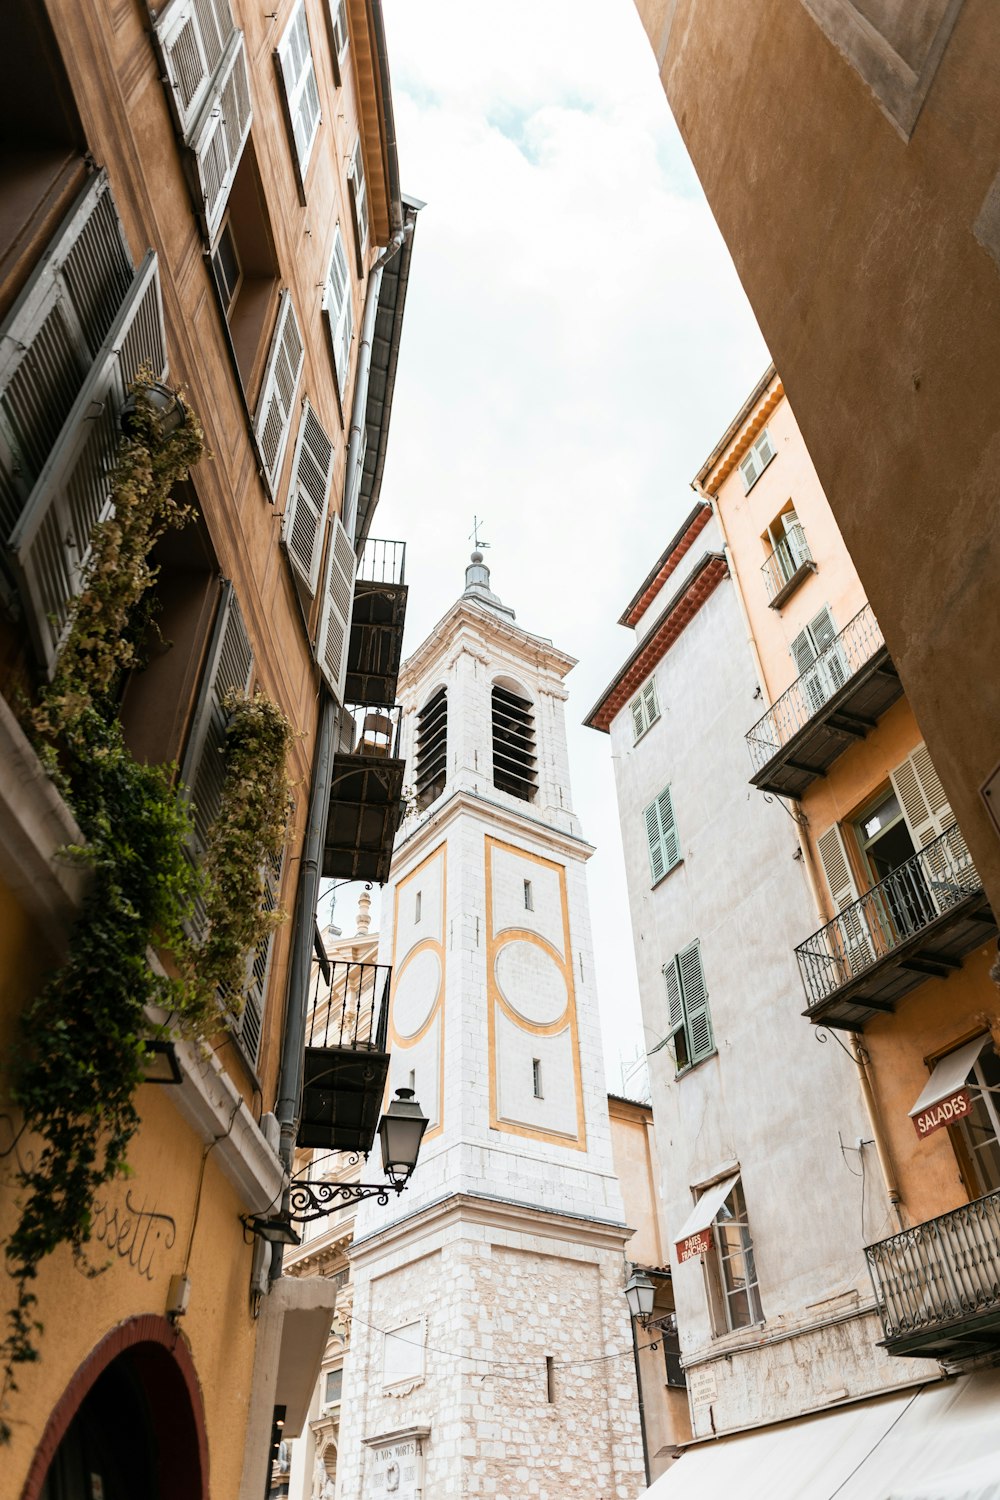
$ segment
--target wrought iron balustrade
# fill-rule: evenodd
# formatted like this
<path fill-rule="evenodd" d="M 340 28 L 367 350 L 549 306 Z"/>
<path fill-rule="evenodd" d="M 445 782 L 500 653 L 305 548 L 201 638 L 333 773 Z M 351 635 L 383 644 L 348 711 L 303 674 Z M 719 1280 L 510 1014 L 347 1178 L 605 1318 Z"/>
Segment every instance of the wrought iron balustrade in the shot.
<path fill-rule="evenodd" d="M 345 703 L 341 713 L 338 755 L 383 758 L 387 760 L 397 758 L 401 719 L 401 708 L 399 704 L 363 704 Z"/>
<path fill-rule="evenodd" d="M 321 1149 L 367 1154 L 374 1138 L 389 1062 L 386 1046 L 392 968 L 388 965 L 340 960 L 331 962 L 330 985 L 321 984 L 319 971 L 307 1022 L 302 1109 L 297 1144 Z"/>
<path fill-rule="evenodd" d="M 795 950 L 809 1008 L 824 1001 L 983 888 L 959 825 L 954 823 L 841 912 Z"/>
<path fill-rule="evenodd" d="M 365 543 L 356 574 L 356 582 L 378 583 L 388 586 L 402 586 L 405 582 L 405 561 L 406 543 L 402 541 L 373 538 L 369 538 Z"/>
<path fill-rule="evenodd" d="M 307 1024 L 307 1046 L 384 1051 L 388 1024 L 388 1006 L 392 966 L 375 963 L 334 960 L 330 962 L 330 982 L 328 987 L 318 969 Z"/>
<path fill-rule="evenodd" d="M 763 770 L 780 749 L 809 724 L 838 691 L 885 646 L 884 638 L 870 605 L 866 604 L 810 665 L 774 703 L 745 736 L 755 774 Z"/>
<path fill-rule="evenodd" d="M 888 1345 L 905 1341 L 909 1352 L 934 1356 L 1000 1346 L 1000 1190 L 865 1248 L 866 1257 Z"/>
<path fill-rule="evenodd" d="M 773 602 L 802 569 L 814 562 L 802 526 L 791 526 L 766 559 L 761 568 L 769 601 Z"/>

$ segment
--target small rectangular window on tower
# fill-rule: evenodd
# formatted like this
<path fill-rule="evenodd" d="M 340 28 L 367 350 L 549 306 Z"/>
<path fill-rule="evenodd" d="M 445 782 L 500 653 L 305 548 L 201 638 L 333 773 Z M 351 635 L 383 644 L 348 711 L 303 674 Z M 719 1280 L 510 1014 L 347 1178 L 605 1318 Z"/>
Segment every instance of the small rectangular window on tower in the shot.
<path fill-rule="evenodd" d="M 531 880 L 526 878 L 523 883 L 524 889 L 524 906 L 526 910 L 534 911 L 532 883 Z"/>
<path fill-rule="evenodd" d="M 408 1077 L 408 1085 L 409 1089 L 416 1093 L 416 1080 L 415 1069 L 410 1069 Z"/>
<path fill-rule="evenodd" d="M 551 1356 L 546 1356 L 546 1399 L 549 1404 L 554 1404 L 556 1399 L 554 1370 L 555 1366 L 554 1358 Z"/>
<path fill-rule="evenodd" d="M 421 919 L 422 899 L 422 892 L 418 890 L 415 896 L 414 922 L 419 923 Z"/>
<path fill-rule="evenodd" d="M 532 1061 L 533 1093 L 535 1098 L 539 1099 L 543 1098 L 542 1085 L 541 1060 L 535 1057 Z"/>

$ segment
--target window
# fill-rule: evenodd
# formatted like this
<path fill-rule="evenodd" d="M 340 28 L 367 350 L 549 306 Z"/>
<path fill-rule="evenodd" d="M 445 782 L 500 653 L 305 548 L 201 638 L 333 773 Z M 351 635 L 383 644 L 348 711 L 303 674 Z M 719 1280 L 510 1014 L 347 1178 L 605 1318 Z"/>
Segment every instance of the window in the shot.
<path fill-rule="evenodd" d="M 633 738 L 636 743 L 660 715 L 656 696 L 655 681 L 650 680 L 629 704 L 633 723 Z"/>
<path fill-rule="evenodd" d="M 422 892 L 418 890 L 415 895 L 414 912 L 414 922 L 419 923 L 421 919 L 422 897 Z"/>
<path fill-rule="evenodd" d="M 666 787 L 644 811 L 644 818 L 647 837 L 652 881 L 654 885 L 670 870 L 680 862 L 679 841 L 675 824 L 670 788 Z"/>
<path fill-rule="evenodd" d="M 534 911 L 533 900 L 533 891 L 531 879 L 524 879 L 523 883 L 524 899 L 524 906 L 526 910 Z"/>
<path fill-rule="evenodd" d="M 548 1404 L 554 1404 L 556 1400 L 555 1379 L 555 1362 L 552 1356 L 545 1356 L 546 1372 L 546 1398 Z"/>
<path fill-rule="evenodd" d="M 663 969 L 667 994 L 668 1016 L 668 1037 L 673 1049 L 676 1069 L 679 1073 L 713 1053 L 715 1048 L 708 1005 L 708 998 L 700 955 L 700 943 L 696 940 L 672 959 Z"/>
<path fill-rule="evenodd" d="M 824 607 L 810 623 L 791 642 L 790 651 L 797 668 L 807 706 L 812 713 L 817 712 L 846 682 L 849 674 L 848 665 L 840 645 L 836 643 L 836 628 L 832 614 L 828 607 Z"/>
<path fill-rule="evenodd" d="M 332 45 L 331 50 L 338 74 L 337 81 L 340 84 L 339 66 L 348 42 L 348 33 L 344 0 L 329 0 L 329 22 Z"/>
<path fill-rule="evenodd" d="M 339 1368 L 326 1373 L 324 1385 L 323 1404 L 327 1407 L 339 1404 L 341 1400 L 343 1381 L 343 1368 Z"/>
<path fill-rule="evenodd" d="M 492 689 L 493 779 L 497 788 L 521 800 L 533 801 L 537 791 L 536 753 L 531 701 L 498 684 Z"/>
<path fill-rule="evenodd" d="M 333 353 L 338 390 L 344 399 L 349 370 L 350 352 L 353 330 L 353 312 L 352 289 L 347 260 L 339 225 L 335 229 L 334 239 L 323 302 Z"/>
<path fill-rule="evenodd" d="M 755 440 L 739 465 L 745 491 L 749 491 L 760 477 L 764 470 L 776 456 L 776 451 L 771 443 L 766 427 Z"/>
<path fill-rule="evenodd" d="M 542 1085 L 542 1072 L 540 1059 L 534 1058 L 532 1064 L 533 1096 L 537 1099 L 543 1098 Z"/>
<path fill-rule="evenodd" d="M 968 1077 L 971 1110 L 956 1128 L 968 1159 L 971 1195 L 977 1197 L 1000 1189 L 1000 1061 L 991 1037 L 986 1037 Z"/>
<path fill-rule="evenodd" d="M 712 1248 L 705 1260 L 717 1335 L 749 1326 L 763 1321 L 752 1243 L 741 1182 L 737 1180 L 712 1221 Z"/>
<path fill-rule="evenodd" d="M 440 796 L 444 789 L 446 777 L 447 721 L 447 700 L 446 689 L 442 687 L 435 692 L 420 711 L 417 718 L 415 754 L 416 768 L 415 786 L 417 807 L 421 812 Z"/>
<path fill-rule="evenodd" d="M 363 257 L 367 247 L 369 231 L 369 217 L 367 199 L 367 187 L 365 178 L 361 139 L 360 134 L 356 141 L 350 164 L 349 179 L 358 255 L 359 274 L 363 274 Z"/>
<path fill-rule="evenodd" d="M 294 402 L 304 360 L 304 348 L 290 292 L 285 291 L 282 295 L 255 418 L 255 432 L 265 467 L 265 477 L 272 495 L 276 495 L 291 422 Z"/>
<path fill-rule="evenodd" d="M 282 523 L 282 538 L 298 584 L 309 598 L 313 597 L 317 586 L 328 499 L 333 469 L 334 446 L 318 419 L 311 405 L 306 401 L 301 419 L 292 470 L 292 479 Z"/>
<path fill-rule="evenodd" d="M 293 139 L 300 190 L 304 187 L 306 173 L 320 121 L 319 96 L 311 48 L 304 0 L 299 0 L 277 50 L 278 62 L 285 93 L 286 103 Z"/>
<path fill-rule="evenodd" d="M 231 223 L 227 219 L 220 233 L 215 249 L 212 254 L 212 264 L 220 294 L 228 318 L 236 299 L 242 279 L 242 269 Z"/>
<path fill-rule="evenodd" d="M 350 639 L 350 620 L 353 607 L 354 585 L 357 558 L 350 540 L 339 518 L 334 515 L 331 522 L 319 625 L 315 650 L 317 663 L 338 702 L 343 705 Z"/>
<path fill-rule="evenodd" d="M 770 524 L 762 536 L 766 559 L 762 570 L 769 601 L 775 605 L 780 604 L 793 590 L 788 587 L 795 581 L 800 582 L 803 576 L 815 569 L 804 531 L 794 508 L 789 505 Z"/>

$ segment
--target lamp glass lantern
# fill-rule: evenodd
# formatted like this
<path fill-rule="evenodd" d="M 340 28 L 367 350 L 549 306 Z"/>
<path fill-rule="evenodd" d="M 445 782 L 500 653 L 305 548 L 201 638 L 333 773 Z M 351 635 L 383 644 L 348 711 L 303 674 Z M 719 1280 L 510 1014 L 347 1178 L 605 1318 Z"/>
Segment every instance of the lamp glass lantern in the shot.
<path fill-rule="evenodd" d="M 127 398 L 120 412 L 120 425 L 126 437 L 134 437 L 139 429 L 136 420 L 136 413 L 140 402 L 150 408 L 157 418 L 160 442 L 164 440 L 185 424 L 187 417 L 185 408 L 176 391 L 161 383 L 155 382 L 143 388 L 140 394 L 132 393 Z"/>
<path fill-rule="evenodd" d="M 638 1319 L 644 1324 L 652 1314 L 655 1297 L 655 1288 L 653 1282 L 640 1269 L 633 1269 L 632 1274 L 624 1289 L 630 1313 L 633 1319 Z"/>
<path fill-rule="evenodd" d="M 414 1090 L 407 1088 L 399 1088 L 380 1122 L 378 1129 L 381 1145 L 384 1172 L 394 1186 L 400 1188 L 408 1181 L 415 1167 L 422 1139 L 429 1122 L 414 1097 Z"/>

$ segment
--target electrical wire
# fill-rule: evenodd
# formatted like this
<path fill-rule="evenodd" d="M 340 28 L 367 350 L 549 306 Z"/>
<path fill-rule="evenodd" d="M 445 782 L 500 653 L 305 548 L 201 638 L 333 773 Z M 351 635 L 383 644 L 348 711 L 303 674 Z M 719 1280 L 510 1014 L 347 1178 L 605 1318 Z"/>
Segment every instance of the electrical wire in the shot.
<path fill-rule="evenodd" d="M 835 1500 L 835 1498 L 868 1460 L 910 1408 L 926 1387 L 920 1387 L 914 1393 L 906 1404 L 878 1439 L 844 1479 L 830 1495 L 827 1500 Z"/>

